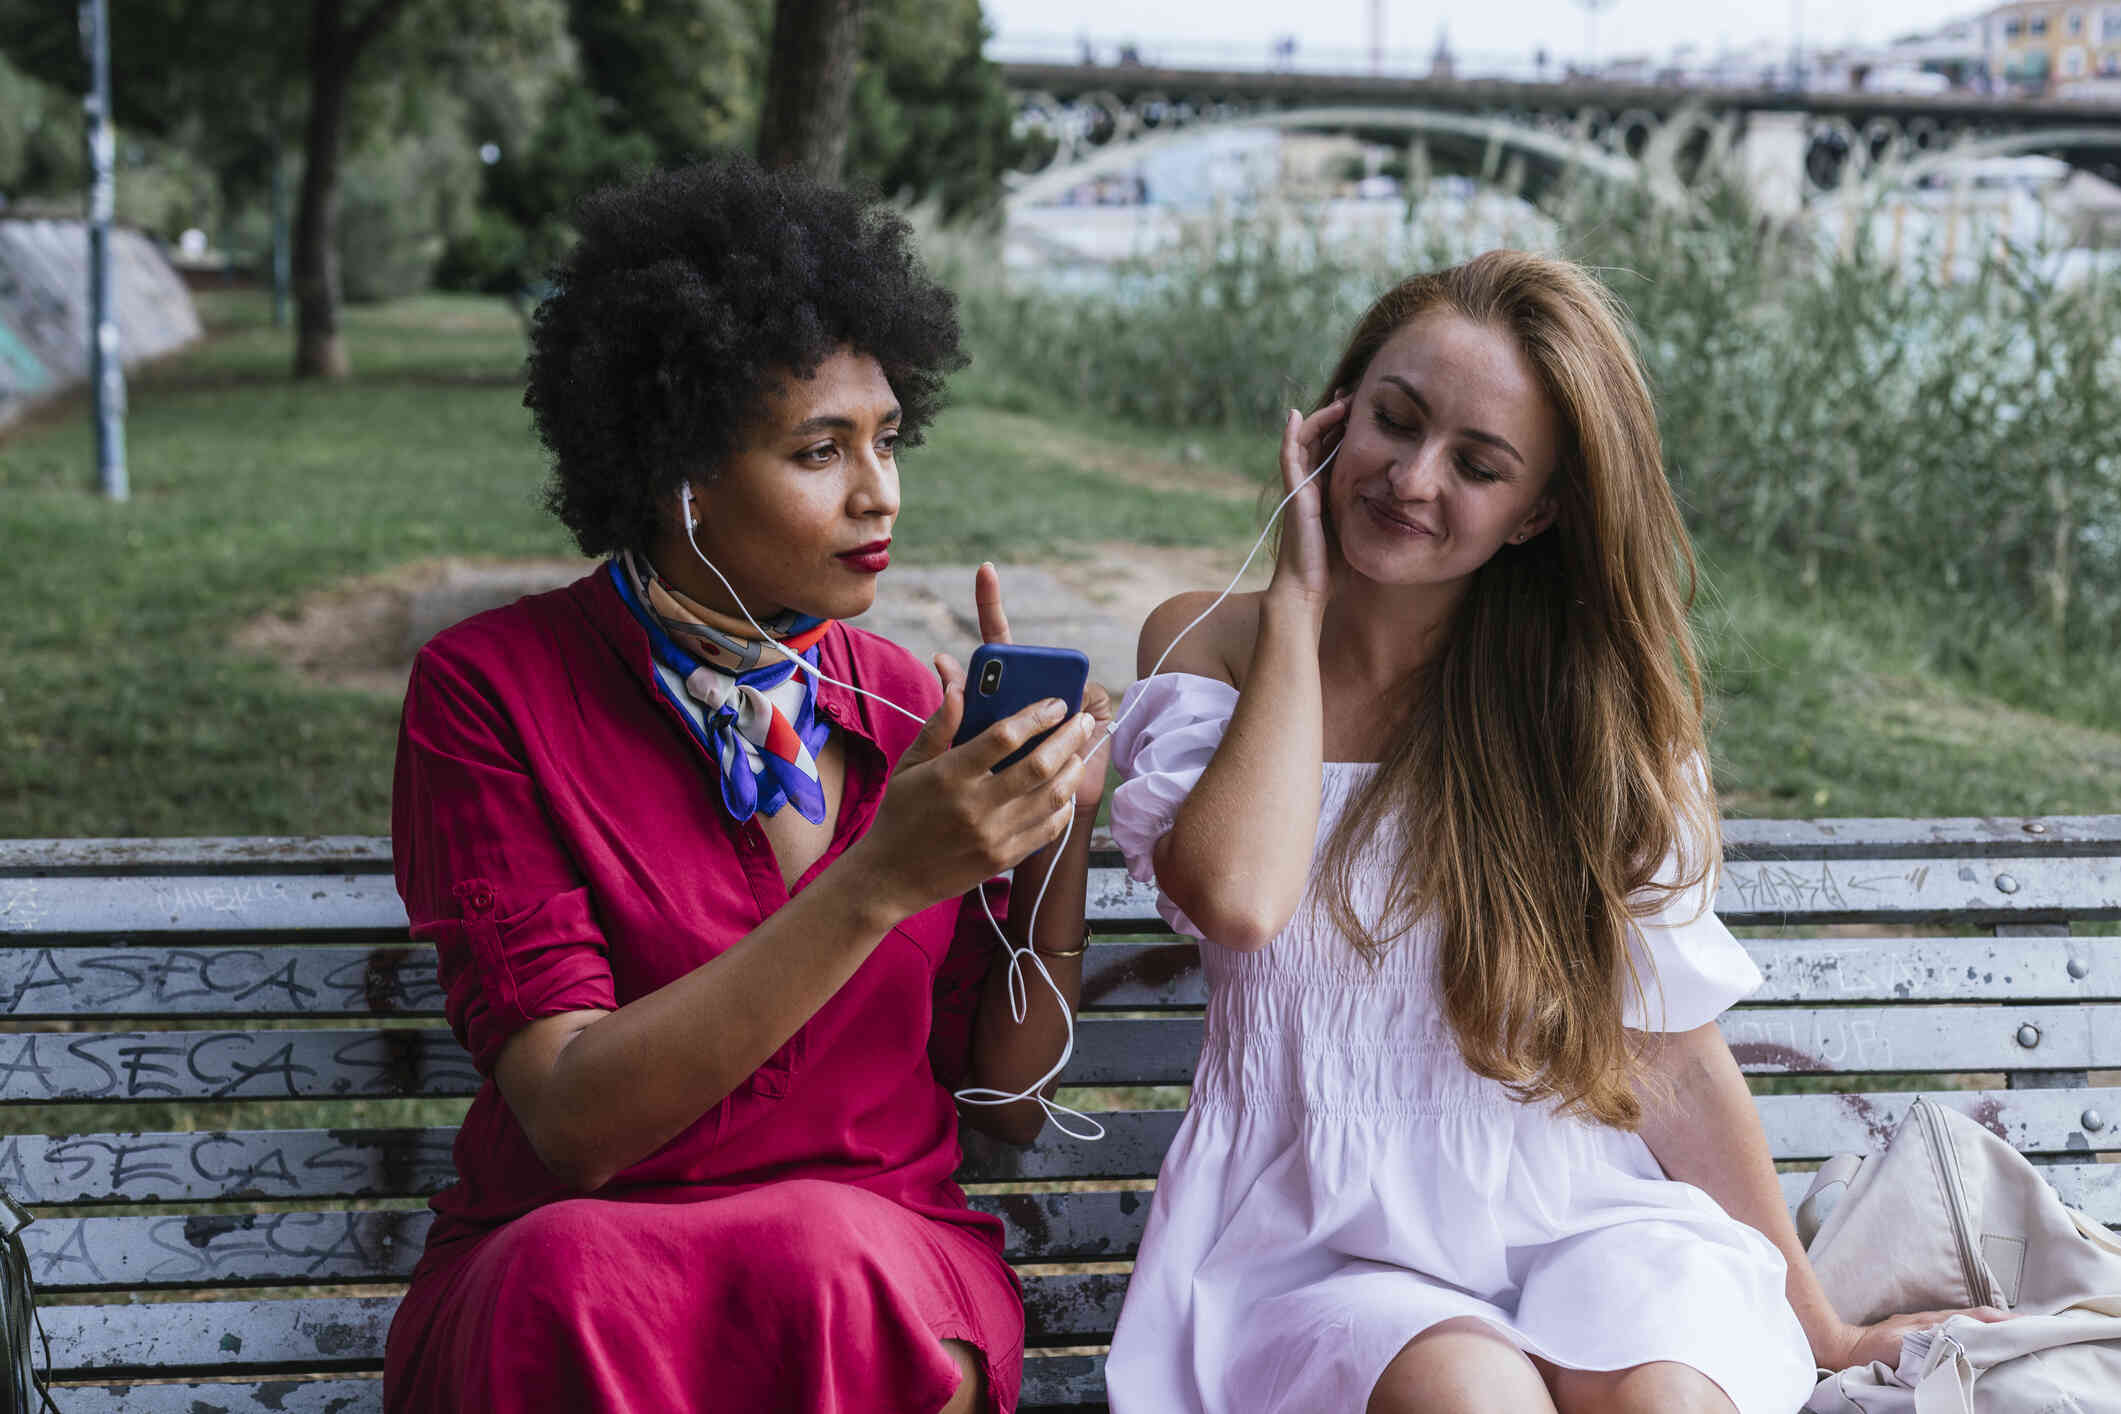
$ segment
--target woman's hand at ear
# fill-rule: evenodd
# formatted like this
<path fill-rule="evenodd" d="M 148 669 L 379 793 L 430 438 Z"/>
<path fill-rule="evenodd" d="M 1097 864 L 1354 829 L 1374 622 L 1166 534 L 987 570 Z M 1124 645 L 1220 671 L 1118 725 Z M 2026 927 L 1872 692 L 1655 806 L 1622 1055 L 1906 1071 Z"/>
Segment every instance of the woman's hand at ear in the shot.
<path fill-rule="evenodd" d="M 1321 613 L 1330 591 L 1328 555 L 1324 527 L 1324 494 L 1318 481 L 1310 480 L 1344 429 L 1351 400 L 1343 395 L 1304 419 L 1292 408 L 1285 423 L 1280 459 L 1285 497 L 1294 492 L 1284 509 L 1278 555 L 1268 595 L 1296 598 Z"/>

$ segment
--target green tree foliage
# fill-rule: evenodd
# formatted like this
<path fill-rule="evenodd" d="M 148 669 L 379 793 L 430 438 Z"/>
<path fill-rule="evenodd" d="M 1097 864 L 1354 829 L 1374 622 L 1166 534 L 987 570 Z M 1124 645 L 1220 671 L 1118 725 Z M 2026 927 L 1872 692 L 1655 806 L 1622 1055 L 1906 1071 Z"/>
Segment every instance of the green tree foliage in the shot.
<path fill-rule="evenodd" d="M 676 163 L 734 147 L 750 147 L 755 134 L 772 14 L 771 0 L 569 0 L 568 30 L 577 48 L 581 83 L 603 101 L 599 119 L 608 132 L 637 134 L 651 143 L 656 163 Z"/>
<path fill-rule="evenodd" d="M 0 189 L 11 201 L 25 195 L 35 196 L 81 192 L 87 180 L 81 105 L 53 86 L 35 80 L 0 57 Z"/>
<path fill-rule="evenodd" d="M 239 0 L 128 0 L 111 8 L 110 57 L 115 120 L 124 135 L 179 143 L 222 180 L 262 180 L 269 173 L 271 147 L 283 136 L 289 146 L 298 141 L 305 38 L 304 10 Z M 77 107 L 89 81 L 74 5 L 42 0 L 0 0 L 0 54 L 22 73 L 56 89 Z"/>
<path fill-rule="evenodd" d="M 500 159 L 487 169 L 479 207 L 450 242 L 435 279 L 445 287 L 515 295 L 535 288 L 571 238 L 565 215 L 579 195 L 653 166 L 659 154 L 647 134 L 618 128 L 611 122 L 610 105 L 583 86 L 561 89 L 533 134 L 523 141 L 501 146 Z"/>
<path fill-rule="evenodd" d="M 1017 154 L 1010 131 L 1013 112 L 998 66 L 983 55 L 987 34 L 978 0 L 866 0 L 845 176 L 909 199 L 937 198 L 952 215 L 982 211 L 999 198 L 1001 176 Z M 599 117 L 607 133 L 638 133 L 651 141 L 656 164 L 684 162 L 714 151 L 754 146 L 774 16 L 771 0 L 569 0 L 569 31 L 578 49 L 581 82 L 603 102 Z"/>
<path fill-rule="evenodd" d="M 847 166 L 849 175 L 872 182 L 887 193 L 909 199 L 934 199 L 951 218 L 985 213 L 999 197 L 1001 177 L 1021 155 L 1011 132 L 1013 107 L 998 66 L 983 55 L 988 32 L 978 0 L 871 0 L 865 15 L 862 63 L 857 77 Z"/>
<path fill-rule="evenodd" d="M 475 117 L 471 127 L 500 148 L 500 159 L 486 169 L 477 212 L 453 230 L 435 279 L 446 287 L 512 294 L 534 291 L 571 237 L 565 217 L 580 195 L 653 166 L 682 163 L 716 151 L 754 146 L 773 17 L 771 0 L 569 0 L 567 21 L 574 81 L 554 84 L 548 105 L 528 136 L 499 136 L 500 125 Z M 999 198 L 1001 174 L 1013 161 L 1012 109 L 997 66 L 983 56 L 985 31 L 978 0 L 867 0 L 845 175 L 907 200 L 934 199 L 951 218 L 983 213 Z"/>

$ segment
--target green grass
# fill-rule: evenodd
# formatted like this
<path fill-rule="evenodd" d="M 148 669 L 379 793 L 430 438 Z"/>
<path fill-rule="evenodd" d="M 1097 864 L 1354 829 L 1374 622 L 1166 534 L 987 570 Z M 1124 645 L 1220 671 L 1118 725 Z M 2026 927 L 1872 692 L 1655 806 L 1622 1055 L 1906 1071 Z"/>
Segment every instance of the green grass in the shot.
<path fill-rule="evenodd" d="M 521 325 L 501 302 L 436 296 L 347 312 L 355 379 L 331 386 L 287 380 L 288 335 L 270 328 L 257 296 L 206 300 L 212 341 L 134 379 L 127 427 L 134 500 L 115 507 L 89 493 L 94 455 L 84 409 L 62 408 L 0 442 L 0 716 L 0 837 L 384 831 L 397 704 L 368 694 L 320 689 L 230 646 L 236 627 L 319 588 L 435 556 L 555 557 L 572 547 L 536 503 L 544 466 L 520 402 Z M 1718 775 L 1734 811 L 1764 815 L 2110 812 L 2121 799 L 2121 737 L 1991 703 L 1934 671 L 1898 605 L 1802 592 L 1767 563 L 1732 550 L 1704 556 L 1720 598 L 1704 615 L 1718 691 Z M 1090 542 L 1227 546 L 1234 562 L 1257 529 L 1259 478 L 1272 467 L 1272 442 L 1226 432 L 1146 431 L 1091 416 L 984 366 L 967 372 L 925 447 L 907 453 L 897 550 L 907 563 L 1041 558 Z"/>
<path fill-rule="evenodd" d="M 1772 563 L 1701 546 L 1700 556 L 1709 584 L 1696 612 L 1712 691 L 1712 752 L 1726 814 L 1776 817 L 2088 814 L 2121 812 L 2121 733 L 2004 705 L 1927 666 L 1926 637 L 1905 627 L 1918 609 L 1879 595 L 1864 597 L 1805 590 Z"/>

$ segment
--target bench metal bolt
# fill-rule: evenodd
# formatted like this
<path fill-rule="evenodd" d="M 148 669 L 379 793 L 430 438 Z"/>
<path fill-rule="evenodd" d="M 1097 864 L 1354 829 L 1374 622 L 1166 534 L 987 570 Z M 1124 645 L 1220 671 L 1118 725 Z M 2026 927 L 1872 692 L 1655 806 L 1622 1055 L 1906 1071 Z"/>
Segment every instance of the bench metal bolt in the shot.
<path fill-rule="evenodd" d="M 2014 876 L 2006 873 L 1996 876 L 1995 884 L 1999 891 L 2005 894 L 2013 894 L 2019 890 L 2019 883 Z"/>
<path fill-rule="evenodd" d="M 2024 832 L 2037 835 L 2046 833 L 2048 828 L 2044 823 L 2037 821 L 2031 821 L 2023 825 Z"/>
<path fill-rule="evenodd" d="M 2105 1122 L 2100 1112 L 2096 1109 L 2089 1109 L 2082 1113 L 2080 1121 L 2083 1128 L 2088 1131 L 2095 1132 L 2102 1130 L 2105 1126 Z"/>
<path fill-rule="evenodd" d="M 2073 957 L 2066 963 L 2066 970 L 2071 978 L 2080 980 L 2086 977 L 2090 970 L 2089 962 L 2082 958 Z"/>
<path fill-rule="evenodd" d="M 2016 1040 L 2023 1047 L 2029 1049 L 2037 1047 L 2041 1037 L 2040 1029 L 2032 1023 L 2025 1023 L 2020 1026 L 2016 1033 Z"/>

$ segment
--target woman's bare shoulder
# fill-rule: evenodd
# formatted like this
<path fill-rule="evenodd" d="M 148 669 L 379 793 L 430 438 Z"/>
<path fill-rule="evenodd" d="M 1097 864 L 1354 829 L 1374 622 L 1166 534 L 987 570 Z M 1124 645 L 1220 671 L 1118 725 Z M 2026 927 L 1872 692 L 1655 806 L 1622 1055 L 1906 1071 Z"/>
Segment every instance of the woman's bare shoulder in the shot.
<path fill-rule="evenodd" d="M 1136 672 L 1146 676 L 1162 657 L 1161 672 L 1181 672 L 1214 678 L 1242 688 L 1243 669 L 1249 663 L 1258 625 L 1261 594 L 1235 593 L 1216 605 L 1217 590 L 1186 591 L 1167 600 L 1147 617 L 1140 633 Z M 1207 616 L 1188 632 L 1186 628 L 1205 612 Z"/>

